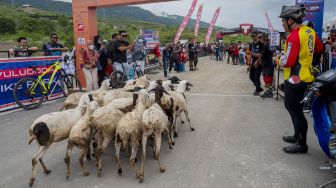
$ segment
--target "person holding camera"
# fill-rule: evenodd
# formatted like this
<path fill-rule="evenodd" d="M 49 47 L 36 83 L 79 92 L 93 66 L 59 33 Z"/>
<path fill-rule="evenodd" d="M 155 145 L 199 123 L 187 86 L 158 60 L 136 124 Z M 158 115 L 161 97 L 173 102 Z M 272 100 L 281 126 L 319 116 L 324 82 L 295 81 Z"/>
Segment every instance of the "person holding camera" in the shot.
<path fill-rule="evenodd" d="M 112 59 L 113 64 L 114 68 L 114 71 L 118 71 L 125 72 L 126 78 L 127 80 L 131 79 L 129 77 L 129 69 L 130 69 L 129 65 L 127 61 L 127 53 L 126 55 L 127 50 L 133 50 L 134 46 L 135 46 L 135 42 L 131 44 L 128 43 L 127 40 L 128 35 L 126 31 L 122 30 L 118 32 L 120 33 L 119 34 L 118 41 L 117 39 L 114 43 L 114 47 Z"/>

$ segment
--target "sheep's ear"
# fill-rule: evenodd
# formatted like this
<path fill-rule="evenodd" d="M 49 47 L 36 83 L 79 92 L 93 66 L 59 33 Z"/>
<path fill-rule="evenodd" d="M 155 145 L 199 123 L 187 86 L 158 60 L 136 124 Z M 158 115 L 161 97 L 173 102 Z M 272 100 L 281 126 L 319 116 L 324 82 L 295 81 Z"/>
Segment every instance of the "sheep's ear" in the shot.
<path fill-rule="evenodd" d="M 93 96 L 90 94 L 88 94 L 88 96 L 91 103 L 93 100 Z"/>
<path fill-rule="evenodd" d="M 174 85 L 170 84 L 169 86 L 172 91 L 175 91 Z"/>
<path fill-rule="evenodd" d="M 85 105 L 81 107 L 81 116 L 85 116 L 83 115 L 85 114 L 87 109 L 87 105 Z"/>
<path fill-rule="evenodd" d="M 193 85 L 189 82 L 187 82 L 187 85 L 193 87 Z"/>

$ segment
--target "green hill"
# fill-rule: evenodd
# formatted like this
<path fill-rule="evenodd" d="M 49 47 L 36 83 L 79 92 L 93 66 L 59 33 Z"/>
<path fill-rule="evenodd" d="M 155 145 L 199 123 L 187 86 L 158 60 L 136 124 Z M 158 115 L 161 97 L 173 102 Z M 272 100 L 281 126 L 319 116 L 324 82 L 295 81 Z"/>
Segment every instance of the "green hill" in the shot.
<path fill-rule="evenodd" d="M 150 22 L 166 25 L 179 25 L 185 17 L 174 15 L 168 15 L 168 17 L 159 16 L 155 15 L 151 12 L 135 6 L 120 6 L 122 7 L 101 8 L 97 10 L 97 15 L 102 18 L 105 17 L 110 18 L 114 18 L 124 20 L 132 20 Z M 13 3 L 16 6 L 20 6 L 24 4 L 29 4 L 36 8 L 47 11 L 54 12 L 61 14 L 65 14 L 71 17 L 72 8 L 71 3 L 49 0 L 28 0 L 30 1 L 24 0 L 0 0 L 0 3 L 10 5 Z M 209 28 L 209 23 L 204 22 L 200 21 L 200 27 Z M 191 19 L 188 25 L 190 27 L 194 27 L 195 20 Z"/>

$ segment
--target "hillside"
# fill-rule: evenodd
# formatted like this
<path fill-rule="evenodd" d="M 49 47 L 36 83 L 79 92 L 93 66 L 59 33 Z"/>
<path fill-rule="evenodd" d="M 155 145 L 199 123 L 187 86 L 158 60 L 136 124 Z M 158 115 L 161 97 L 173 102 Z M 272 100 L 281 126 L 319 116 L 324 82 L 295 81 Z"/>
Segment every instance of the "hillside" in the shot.
<path fill-rule="evenodd" d="M 172 26 L 180 24 L 185 17 L 174 15 L 158 16 L 149 11 L 143 9 L 139 7 L 133 6 L 124 6 L 122 7 L 115 7 L 100 9 L 97 10 L 98 17 L 103 18 L 112 18 L 124 20 L 132 20 L 148 22 Z M 29 4 L 36 8 L 47 11 L 54 12 L 71 16 L 72 6 L 71 8 L 71 3 L 49 0 L 13 0 L 14 6 L 19 6 L 25 4 Z M 12 5 L 12 0 L 0 0 L 0 4 Z M 208 28 L 210 24 L 200 21 L 200 27 Z M 194 27 L 195 20 L 191 19 L 187 27 Z"/>
<path fill-rule="evenodd" d="M 0 4 L 0 28 L 0 41 L 2 49 L 1 50 L 7 50 L 8 46 L 12 46 L 16 44 L 16 39 L 22 36 L 29 37 L 30 45 L 40 47 L 49 40 L 50 33 L 55 32 L 59 34 L 60 42 L 70 47 L 74 45 L 72 22 L 72 17 L 42 10 L 34 8 L 30 9 L 23 9 L 19 7 L 14 7 Z M 142 21 L 128 20 L 123 20 L 122 22 L 117 18 L 113 18 L 107 20 L 99 19 L 98 26 L 98 32 L 104 39 L 108 40 L 111 38 L 111 34 L 116 32 L 121 29 L 127 30 L 130 36 L 129 39 L 132 40 L 137 37 L 140 29 L 151 29 L 160 31 L 160 39 L 162 43 L 171 42 L 175 36 L 178 26 L 173 26 Z M 191 38 L 193 35 L 193 29 L 187 27 L 180 38 Z M 200 32 L 200 39 L 204 39 L 207 29 L 201 27 Z"/>

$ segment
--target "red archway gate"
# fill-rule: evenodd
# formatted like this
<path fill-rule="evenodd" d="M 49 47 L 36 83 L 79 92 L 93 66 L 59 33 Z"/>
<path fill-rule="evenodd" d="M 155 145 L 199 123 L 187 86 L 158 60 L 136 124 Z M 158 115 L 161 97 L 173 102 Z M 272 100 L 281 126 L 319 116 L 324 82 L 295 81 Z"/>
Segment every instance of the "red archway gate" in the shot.
<path fill-rule="evenodd" d="M 85 49 L 87 40 L 93 40 L 93 38 L 97 33 L 97 23 L 96 8 L 103 7 L 120 6 L 140 4 L 155 3 L 159 2 L 174 1 L 172 0 L 72 0 L 73 25 L 74 30 L 74 34 L 76 53 L 76 59 L 77 75 L 84 86 L 85 81 L 83 73 L 80 69 L 80 64 L 82 63 L 81 54 L 81 49 Z"/>

